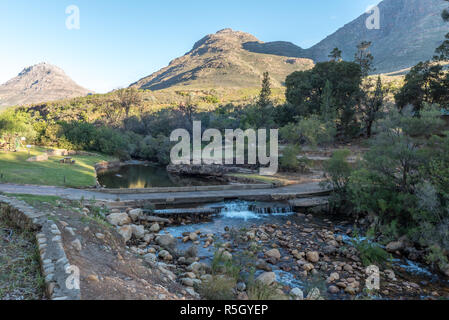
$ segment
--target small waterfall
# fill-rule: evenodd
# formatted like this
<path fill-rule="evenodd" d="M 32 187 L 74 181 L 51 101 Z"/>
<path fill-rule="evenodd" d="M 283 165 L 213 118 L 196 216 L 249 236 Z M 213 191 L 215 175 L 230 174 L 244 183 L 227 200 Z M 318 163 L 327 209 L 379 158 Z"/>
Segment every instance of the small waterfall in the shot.
<path fill-rule="evenodd" d="M 254 219 L 260 219 L 265 218 L 271 215 L 286 215 L 294 213 L 292 209 L 289 205 L 283 205 L 276 203 L 258 203 L 242 201 L 233 201 L 231 202 L 226 202 L 220 205 L 220 212 L 224 217 L 231 218 L 241 219 L 245 220 Z"/>
<path fill-rule="evenodd" d="M 288 206 L 281 206 L 277 204 L 274 204 L 270 205 L 252 205 L 250 209 L 255 212 L 259 214 L 265 215 L 269 214 L 276 215 L 280 215 L 293 213 L 292 207 Z"/>

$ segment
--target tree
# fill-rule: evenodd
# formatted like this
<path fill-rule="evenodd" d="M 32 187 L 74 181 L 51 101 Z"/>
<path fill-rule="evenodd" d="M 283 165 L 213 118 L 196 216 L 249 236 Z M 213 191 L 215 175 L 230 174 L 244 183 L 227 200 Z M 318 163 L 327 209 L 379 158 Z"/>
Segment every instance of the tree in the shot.
<path fill-rule="evenodd" d="M 135 88 L 129 88 L 125 89 L 120 89 L 116 91 L 116 98 L 117 98 L 116 102 L 121 109 L 125 111 L 125 114 L 127 118 L 128 116 L 131 108 L 141 103 L 142 101 L 141 95 L 140 95 L 139 91 Z"/>
<path fill-rule="evenodd" d="M 259 97 L 258 104 L 261 107 L 265 107 L 271 104 L 270 95 L 271 97 L 271 84 L 270 77 L 268 72 L 264 72 L 263 76 L 262 85 L 262 86 Z"/>
<path fill-rule="evenodd" d="M 35 139 L 36 133 L 31 123 L 31 118 L 29 114 L 25 112 L 21 111 L 17 111 L 13 109 L 10 109 L 0 114 L 0 137 L 4 138 L 8 146 L 10 151 L 16 151 L 17 143 L 21 137 L 25 137 L 29 141 Z"/>
<path fill-rule="evenodd" d="M 342 51 L 340 50 L 337 47 L 333 49 L 328 57 L 332 60 L 329 61 L 338 62 L 342 61 Z"/>
<path fill-rule="evenodd" d="M 443 125 L 438 108 L 427 106 L 421 111 L 421 117 L 416 117 L 410 109 L 403 110 L 401 114 L 395 110 L 390 112 L 389 117 L 380 122 L 378 128 L 379 132 L 371 142 L 371 149 L 364 155 L 363 168 L 353 178 L 351 186 L 354 201 L 358 210 L 374 213 L 384 214 L 381 218 L 388 223 L 397 218 L 402 225 L 409 223 L 412 215 L 409 210 L 412 206 L 414 197 L 423 178 L 421 168 L 426 165 L 428 159 L 423 151 L 423 138 L 430 136 L 439 132 Z"/>
<path fill-rule="evenodd" d="M 357 98 L 360 94 L 361 74 L 360 66 L 353 62 L 347 62 L 343 61 L 338 63 L 332 62 L 327 62 L 317 63 L 312 70 L 294 72 L 286 78 L 286 97 L 288 102 L 296 108 L 295 114 L 305 118 L 311 115 L 320 115 L 322 104 L 331 103 L 335 113 L 337 125 L 344 135 L 348 137 L 354 134 L 356 126 L 356 103 Z M 329 91 L 332 90 L 332 99 L 329 100 Z"/>
<path fill-rule="evenodd" d="M 375 69 L 373 66 L 373 62 L 374 58 L 370 52 L 369 51 L 370 46 L 371 48 L 372 42 L 364 41 L 357 46 L 357 51 L 355 55 L 355 62 L 360 65 L 361 70 L 363 78 L 368 77 L 369 73 L 375 71 Z"/>
<path fill-rule="evenodd" d="M 395 97 L 396 103 L 401 110 L 408 105 L 412 105 L 416 111 L 420 111 L 423 107 L 424 103 L 437 103 L 443 106 L 449 101 L 449 91 L 447 86 L 449 77 L 445 77 L 442 66 L 438 64 L 428 61 L 418 63 L 406 76 L 404 85 Z"/>
<path fill-rule="evenodd" d="M 374 122 L 380 118 L 382 114 L 382 108 L 384 103 L 385 97 L 385 92 L 382 86 L 382 80 L 379 74 L 374 90 L 370 89 L 374 86 L 371 83 L 371 79 L 366 79 L 367 84 L 362 88 L 361 98 L 360 105 L 360 110 L 362 117 L 362 119 L 365 124 L 366 135 L 369 139 L 372 134 L 372 129 Z"/>
<path fill-rule="evenodd" d="M 320 111 L 321 116 L 324 122 L 331 122 L 335 121 L 336 117 L 336 110 L 333 95 L 332 85 L 329 80 L 327 80 L 324 88 L 323 91 L 321 102 Z"/>

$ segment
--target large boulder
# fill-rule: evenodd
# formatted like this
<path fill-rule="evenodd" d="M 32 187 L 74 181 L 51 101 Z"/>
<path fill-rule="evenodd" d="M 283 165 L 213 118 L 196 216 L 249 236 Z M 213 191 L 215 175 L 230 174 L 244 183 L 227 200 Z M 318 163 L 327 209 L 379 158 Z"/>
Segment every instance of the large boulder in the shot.
<path fill-rule="evenodd" d="M 386 249 L 388 252 L 393 253 L 397 251 L 404 249 L 405 245 L 403 241 L 399 240 L 400 241 L 394 241 L 387 244 Z"/>
<path fill-rule="evenodd" d="M 189 258 L 196 258 L 198 254 L 198 248 L 196 246 L 192 246 L 188 248 L 184 253 L 184 257 Z"/>
<path fill-rule="evenodd" d="M 162 259 L 166 261 L 170 261 L 174 259 L 173 258 L 171 254 L 167 251 L 165 250 L 161 250 L 163 251 L 160 251 L 158 255 L 160 259 Z"/>
<path fill-rule="evenodd" d="M 303 291 L 299 288 L 294 288 L 290 291 L 290 295 L 296 300 L 304 300 L 304 295 Z"/>
<path fill-rule="evenodd" d="M 307 260 L 312 263 L 317 263 L 319 260 L 319 253 L 315 251 L 310 251 L 312 252 L 307 252 L 306 255 Z"/>
<path fill-rule="evenodd" d="M 144 259 L 147 263 L 151 264 L 156 262 L 157 260 L 157 256 L 155 254 L 151 253 L 147 253 L 144 257 Z"/>
<path fill-rule="evenodd" d="M 106 218 L 109 223 L 115 226 L 121 226 L 126 225 L 131 223 L 131 218 L 125 213 L 113 213 L 109 215 Z"/>
<path fill-rule="evenodd" d="M 131 240 L 133 232 L 131 226 L 127 225 L 125 226 L 119 227 L 117 231 L 123 238 L 126 244 L 130 239 Z"/>
<path fill-rule="evenodd" d="M 131 225 L 133 235 L 134 235 L 136 239 L 143 239 L 145 236 L 145 230 L 143 226 L 141 225 L 133 225 L 135 224 Z"/>
<path fill-rule="evenodd" d="M 315 287 L 316 288 L 311 289 L 308 294 L 306 298 L 306 300 L 322 300 L 321 294 L 319 289 Z"/>
<path fill-rule="evenodd" d="M 176 240 L 172 235 L 168 234 L 163 234 L 165 235 L 160 235 L 156 237 L 156 243 L 160 246 L 168 250 L 172 250 L 174 249 L 176 244 Z"/>
<path fill-rule="evenodd" d="M 278 249 L 272 249 L 266 252 L 265 253 L 265 254 L 268 258 L 272 258 L 276 260 L 279 260 L 281 257 L 281 255 Z"/>
<path fill-rule="evenodd" d="M 128 212 L 129 217 L 134 221 L 134 222 L 141 218 L 141 217 L 143 213 L 142 209 L 133 209 Z"/>
<path fill-rule="evenodd" d="M 149 231 L 155 233 L 159 232 L 160 230 L 160 225 L 158 223 L 154 223 L 150 228 Z"/>
<path fill-rule="evenodd" d="M 264 272 L 256 278 L 256 281 L 260 282 L 266 285 L 270 285 L 276 282 L 276 274 L 273 272 Z"/>

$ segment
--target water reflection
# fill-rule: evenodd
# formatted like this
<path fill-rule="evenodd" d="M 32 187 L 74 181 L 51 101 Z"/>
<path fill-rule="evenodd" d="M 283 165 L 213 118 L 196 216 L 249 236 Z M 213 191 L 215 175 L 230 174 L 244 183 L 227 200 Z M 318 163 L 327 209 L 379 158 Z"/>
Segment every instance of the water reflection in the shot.
<path fill-rule="evenodd" d="M 149 165 L 128 165 L 118 168 L 112 169 L 101 172 L 98 173 L 98 180 L 101 185 L 107 188 L 120 189 L 135 189 L 142 188 L 165 187 L 205 186 L 208 185 L 221 185 L 226 183 L 216 180 L 198 177 L 194 177 L 180 176 L 169 174 L 163 166 Z"/>

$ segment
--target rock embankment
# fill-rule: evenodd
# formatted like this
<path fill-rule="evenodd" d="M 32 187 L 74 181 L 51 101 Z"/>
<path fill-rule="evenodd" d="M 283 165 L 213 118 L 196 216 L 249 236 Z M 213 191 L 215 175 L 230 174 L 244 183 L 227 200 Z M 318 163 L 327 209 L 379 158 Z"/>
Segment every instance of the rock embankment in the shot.
<path fill-rule="evenodd" d="M 168 165 L 166 170 L 170 173 L 181 175 L 203 176 L 218 177 L 222 177 L 227 174 L 232 173 L 236 173 L 249 174 L 254 173 L 257 171 L 249 169 L 240 167 L 217 165 Z"/>

